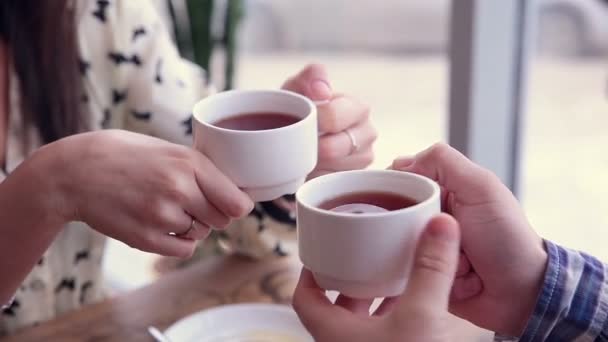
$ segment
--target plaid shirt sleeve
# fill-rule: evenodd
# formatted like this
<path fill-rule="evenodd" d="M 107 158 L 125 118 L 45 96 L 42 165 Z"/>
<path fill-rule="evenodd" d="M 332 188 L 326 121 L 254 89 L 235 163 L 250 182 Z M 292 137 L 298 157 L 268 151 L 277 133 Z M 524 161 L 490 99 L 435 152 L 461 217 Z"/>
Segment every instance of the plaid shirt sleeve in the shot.
<path fill-rule="evenodd" d="M 544 241 L 549 257 L 544 283 L 533 314 L 528 322 L 527 326 L 519 341 L 531 342 L 544 341 L 608 341 L 608 267 L 598 260 L 586 254 L 561 247 L 549 241 Z"/>

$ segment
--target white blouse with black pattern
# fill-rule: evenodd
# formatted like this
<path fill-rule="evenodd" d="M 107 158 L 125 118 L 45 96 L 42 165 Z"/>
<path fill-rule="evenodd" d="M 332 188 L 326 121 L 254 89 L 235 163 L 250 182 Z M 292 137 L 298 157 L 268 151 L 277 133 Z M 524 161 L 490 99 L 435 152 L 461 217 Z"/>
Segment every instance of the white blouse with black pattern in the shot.
<path fill-rule="evenodd" d="M 108 128 L 125 129 L 183 144 L 191 144 L 191 109 L 194 103 L 211 92 L 203 70 L 181 58 L 167 30 L 149 0 L 78 0 L 74 9 L 79 38 L 80 54 L 79 66 L 86 90 L 82 97 L 83 113 L 91 116 L 92 129 L 96 130 Z M 0 336 L 11 333 L 20 328 L 34 325 L 81 306 L 103 298 L 101 264 L 106 238 L 83 223 L 73 222 L 65 227 L 22 284 L 10 306 L 3 309 L 0 315 Z M 232 225 L 220 237 L 229 250 L 255 257 L 281 256 L 290 252 L 294 247 L 295 232 L 293 219 L 274 203 L 260 203 L 250 216 Z M 11 67 L 6 167 L 7 174 L 15 169 L 41 143 L 34 127 L 22 127 L 17 77 Z M 29 151 L 22 143 L 24 134 L 30 135 L 35 143 Z M 6 176 L 0 170 L 0 182 Z"/>

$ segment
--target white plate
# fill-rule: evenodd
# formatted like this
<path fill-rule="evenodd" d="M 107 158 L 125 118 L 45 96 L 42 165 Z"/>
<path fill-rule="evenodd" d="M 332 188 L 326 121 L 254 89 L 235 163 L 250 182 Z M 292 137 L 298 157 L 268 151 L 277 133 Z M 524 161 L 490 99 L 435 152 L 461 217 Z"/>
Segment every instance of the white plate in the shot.
<path fill-rule="evenodd" d="M 292 308 L 284 305 L 268 304 L 235 304 L 222 306 L 202 311 L 181 319 L 166 330 L 166 334 L 172 342 L 314 342 L 301 323 Z"/>

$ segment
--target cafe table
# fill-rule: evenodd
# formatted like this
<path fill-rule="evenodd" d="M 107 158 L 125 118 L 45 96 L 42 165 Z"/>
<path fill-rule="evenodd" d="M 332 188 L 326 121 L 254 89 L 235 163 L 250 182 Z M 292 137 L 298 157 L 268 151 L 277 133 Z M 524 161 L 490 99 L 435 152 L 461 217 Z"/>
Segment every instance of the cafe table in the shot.
<path fill-rule="evenodd" d="M 112 341 L 149 342 L 154 340 L 148 335 L 147 327 L 152 325 L 164 330 L 179 319 L 198 311 L 226 304 L 251 302 L 289 304 L 299 274 L 300 264 L 296 258 L 287 258 L 271 261 L 258 262 L 243 258 L 231 256 L 210 258 L 185 268 L 168 273 L 152 284 L 133 291 L 115 296 L 100 302 L 66 314 L 2 340 L 8 342 L 41 342 Z M 452 322 L 456 341 L 491 341 L 490 334 L 461 320 L 454 318 Z"/>

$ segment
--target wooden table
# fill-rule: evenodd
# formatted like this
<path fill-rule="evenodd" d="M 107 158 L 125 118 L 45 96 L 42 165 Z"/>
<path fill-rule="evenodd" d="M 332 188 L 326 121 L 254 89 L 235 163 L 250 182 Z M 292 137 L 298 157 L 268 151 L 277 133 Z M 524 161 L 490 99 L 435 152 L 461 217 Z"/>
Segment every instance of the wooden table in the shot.
<path fill-rule="evenodd" d="M 132 292 L 123 294 L 70 313 L 2 340 L 7 342 L 16 341 L 22 342 L 59 341 L 66 342 L 79 341 L 153 341 L 146 330 L 151 324 L 163 330 L 181 318 L 204 309 L 228 303 L 255 302 L 271 302 L 288 304 L 299 274 L 299 262 L 294 259 L 285 259 L 268 262 L 256 262 L 236 257 L 210 259 L 185 269 L 176 271 L 166 275 L 155 283 Z M 454 319 L 454 329 L 458 336 L 457 341 L 487 341 L 488 334 L 460 320 Z"/>

